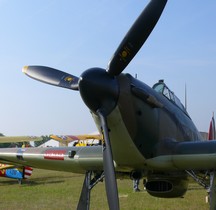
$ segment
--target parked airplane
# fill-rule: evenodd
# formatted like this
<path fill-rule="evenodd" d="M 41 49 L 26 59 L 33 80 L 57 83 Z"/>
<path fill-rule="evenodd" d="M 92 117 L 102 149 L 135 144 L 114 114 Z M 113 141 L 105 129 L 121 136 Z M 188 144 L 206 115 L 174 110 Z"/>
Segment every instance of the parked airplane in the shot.
<path fill-rule="evenodd" d="M 19 184 L 21 184 L 23 179 L 27 179 L 31 176 L 33 169 L 30 167 L 24 166 L 20 166 L 18 167 L 14 165 L 0 163 L 0 177 L 4 177 L 13 179 L 17 179 Z M 26 143 L 32 141 L 41 141 L 42 139 L 41 137 L 31 136 L 1 136 L 0 139 L 0 143 L 19 143 L 21 142 L 25 146 Z"/>
<path fill-rule="evenodd" d="M 105 184 L 109 208 L 113 210 L 119 209 L 119 202 L 116 178 L 120 176 L 134 177 L 138 178 L 147 177 L 146 188 L 147 192 L 154 196 L 167 198 L 180 197 L 187 191 L 189 174 L 197 181 L 203 183 L 200 174 L 206 175 L 209 170 L 212 174 L 212 181 L 209 185 L 211 198 L 210 203 L 211 209 L 216 209 L 216 181 L 215 177 L 216 159 L 216 140 L 204 141 L 181 102 L 163 81 L 159 81 L 152 88 L 128 74 L 122 73 L 147 39 L 157 22 L 168 0 L 151 0 L 126 35 L 109 62 L 107 69 L 95 68 L 88 69 L 78 77 L 52 68 L 40 66 L 29 66 L 22 69 L 25 74 L 37 80 L 53 85 L 78 91 L 91 113 L 100 132 L 103 136 L 104 141 L 103 146 L 81 147 L 44 148 L 4 149 L 0 150 L 0 159 L 3 160 L 39 168 L 86 173 L 77 209 L 89 209 L 90 201 L 90 190 L 101 180 L 105 177 Z"/>
<path fill-rule="evenodd" d="M 30 136 L 0 136 L 0 143 L 14 143 L 25 142 L 36 141 L 40 141 L 44 139 L 42 137 Z"/>
<path fill-rule="evenodd" d="M 75 142 L 79 144 L 82 142 L 80 141 L 83 141 L 85 145 L 91 144 L 92 145 L 96 144 L 97 143 L 101 140 L 102 140 L 102 136 L 99 134 L 91 135 L 93 134 L 87 134 L 85 135 L 51 135 L 49 136 L 50 138 L 60 142 L 62 145 L 63 146 L 68 146 L 69 143 L 77 141 Z M 97 141 L 97 142 L 95 141 L 96 139 Z"/>
<path fill-rule="evenodd" d="M 15 165 L 1 164 L 0 162 L 0 177 L 5 177 L 13 179 L 17 179 L 19 184 L 21 184 L 23 179 L 28 179 L 32 174 L 33 169 L 30 167 L 23 166 L 17 167 L 13 166 Z"/>

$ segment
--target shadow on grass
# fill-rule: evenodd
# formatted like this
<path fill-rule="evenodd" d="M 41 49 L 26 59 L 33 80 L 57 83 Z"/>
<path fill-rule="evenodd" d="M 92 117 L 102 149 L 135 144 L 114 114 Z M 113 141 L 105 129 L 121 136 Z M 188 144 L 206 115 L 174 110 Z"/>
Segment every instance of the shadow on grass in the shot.
<path fill-rule="evenodd" d="M 189 187 L 187 191 L 191 191 L 204 190 L 204 188 L 200 186 L 201 187 L 197 186 L 198 187 L 195 186 L 193 187 Z"/>
<path fill-rule="evenodd" d="M 31 186 L 42 185 L 51 184 L 55 184 L 62 183 L 69 179 L 78 178 L 82 177 L 84 175 L 78 174 L 72 174 L 72 175 L 61 177 L 60 175 L 52 176 L 44 176 L 38 177 L 27 179 L 22 180 L 22 184 L 20 185 L 16 179 L 6 179 L 0 180 L 0 187 L 6 186 L 19 185 L 23 187 Z"/>
<path fill-rule="evenodd" d="M 0 186 L 13 185 L 19 185 L 19 184 L 17 180 L 5 180 L 7 181 L 2 181 L 0 182 Z"/>
<path fill-rule="evenodd" d="M 35 181 L 31 180 L 31 181 L 26 182 L 22 184 L 22 187 L 35 186 L 41 185 L 45 185 L 56 184 L 66 182 L 63 180 L 50 180 L 42 181 L 44 180 L 39 181 Z"/>
<path fill-rule="evenodd" d="M 23 179 L 22 184 L 19 184 L 17 180 L 7 180 L 0 182 L 0 186 L 17 185 L 19 185 L 23 187 L 28 186 L 43 185 L 50 184 L 54 184 L 61 183 L 65 182 L 65 178 L 61 180 L 59 180 L 59 176 L 57 181 L 55 178 L 51 177 L 46 177 L 45 179 L 43 178 L 39 178 L 28 180 L 24 180 Z"/>
<path fill-rule="evenodd" d="M 32 180 L 28 181 L 23 181 L 22 184 L 19 184 L 18 181 L 14 180 L 8 180 L 10 181 L 5 181 L 1 183 L 0 182 L 0 186 L 6 186 L 11 185 L 9 186 L 14 185 L 19 185 L 23 187 L 32 186 L 40 185 L 53 184 L 62 183 L 66 181 L 62 180 L 49 180 L 43 181 L 45 180 L 36 181 Z"/>

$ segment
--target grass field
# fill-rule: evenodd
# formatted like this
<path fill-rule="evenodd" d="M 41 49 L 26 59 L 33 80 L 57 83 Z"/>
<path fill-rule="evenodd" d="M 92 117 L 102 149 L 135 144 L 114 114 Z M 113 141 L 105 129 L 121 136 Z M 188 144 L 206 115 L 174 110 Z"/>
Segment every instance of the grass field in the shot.
<path fill-rule="evenodd" d="M 34 169 L 32 177 L 19 186 L 16 180 L 13 180 L 4 178 L 0 178 L 0 187 L 1 191 L 0 198 L 0 209 L 11 210 L 63 210 L 76 209 L 83 181 L 84 176 L 70 173 Z M 209 209 L 209 205 L 205 203 L 206 191 L 195 183 L 190 183 L 188 191 L 183 198 L 171 199 L 165 199 L 152 197 L 144 191 L 136 193 L 132 191 L 132 180 L 118 180 L 119 196 L 121 210 L 196 210 L 205 210 Z M 105 191 L 104 183 L 100 183 L 95 187 L 94 187 L 91 193 L 91 210 L 104 210 L 108 209 Z"/>

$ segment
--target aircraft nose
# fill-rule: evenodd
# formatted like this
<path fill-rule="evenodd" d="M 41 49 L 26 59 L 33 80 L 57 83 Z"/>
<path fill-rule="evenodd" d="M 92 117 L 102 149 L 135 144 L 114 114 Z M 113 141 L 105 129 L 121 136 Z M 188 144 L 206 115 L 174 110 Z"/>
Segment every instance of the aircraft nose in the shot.
<path fill-rule="evenodd" d="M 95 112 L 99 109 L 102 109 L 108 114 L 113 110 L 116 105 L 118 99 L 119 91 L 118 84 L 116 78 L 108 74 L 104 69 L 98 68 L 93 68 L 86 70 L 81 76 L 79 82 L 79 90 L 82 98 L 85 103 L 91 111 Z"/>

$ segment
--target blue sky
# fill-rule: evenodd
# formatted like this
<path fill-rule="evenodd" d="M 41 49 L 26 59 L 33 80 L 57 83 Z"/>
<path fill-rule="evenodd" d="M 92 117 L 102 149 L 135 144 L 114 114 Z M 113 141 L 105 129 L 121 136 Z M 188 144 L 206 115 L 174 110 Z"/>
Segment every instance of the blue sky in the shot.
<path fill-rule="evenodd" d="M 43 65 L 56 68 L 78 76 L 85 70 L 91 67 L 99 67 L 106 68 L 108 62 L 120 42 L 148 1 L 144 0 L 94 0 L 90 1 L 78 0 L 48 0 L 44 1 L 40 0 L 35 1 L 31 0 L 0 0 L 0 76 L 1 80 L 0 87 L 1 100 L 0 105 L 0 132 L 8 136 L 15 135 L 77 134 L 89 133 L 96 130 L 93 119 L 81 99 L 78 92 L 68 90 L 40 83 L 29 78 L 22 74 L 21 70 L 24 65 Z M 199 0 L 194 1 L 183 0 L 179 1 L 169 0 L 163 14 L 152 34 L 134 59 L 124 71 L 133 75 L 138 74 L 139 79 L 151 86 L 160 79 L 164 79 L 167 84 L 183 102 L 184 98 L 184 88 L 186 82 L 188 93 L 188 112 L 199 130 L 207 131 L 212 114 L 216 109 L 215 85 L 216 77 L 216 29 L 215 25 L 216 17 L 216 0 L 203 1 Z"/>

